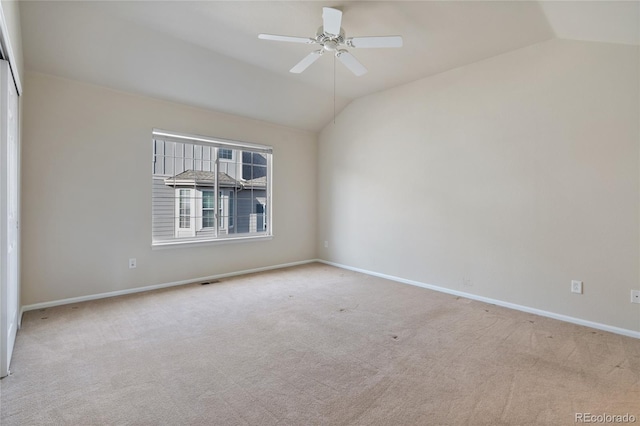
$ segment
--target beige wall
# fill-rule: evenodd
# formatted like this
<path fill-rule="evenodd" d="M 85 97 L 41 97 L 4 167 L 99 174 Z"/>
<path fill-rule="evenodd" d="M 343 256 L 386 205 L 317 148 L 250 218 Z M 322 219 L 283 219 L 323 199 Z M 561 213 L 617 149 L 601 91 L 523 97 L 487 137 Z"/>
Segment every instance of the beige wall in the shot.
<path fill-rule="evenodd" d="M 553 40 L 353 101 L 321 134 L 319 139 L 318 252 L 320 257 L 333 262 L 640 332 L 640 305 L 630 304 L 630 288 L 640 288 L 639 275 L 639 52 L 637 47 L 606 44 Z M 584 280 L 584 295 L 570 294 L 570 280 Z"/>
<path fill-rule="evenodd" d="M 316 258 L 316 135 L 266 123 L 137 96 L 40 74 L 26 73 L 24 104 L 22 245 L 22 304 L 26 305 L 183 280 Z M 153 127 L 164 129 L 272 145 L 274 149 L 273 162 L 273 240 L 267 241 L 158 249 L 151 249 L 151 132 Z M 137 269 L 128 269 L 129 257 L 137 258 Z"/>

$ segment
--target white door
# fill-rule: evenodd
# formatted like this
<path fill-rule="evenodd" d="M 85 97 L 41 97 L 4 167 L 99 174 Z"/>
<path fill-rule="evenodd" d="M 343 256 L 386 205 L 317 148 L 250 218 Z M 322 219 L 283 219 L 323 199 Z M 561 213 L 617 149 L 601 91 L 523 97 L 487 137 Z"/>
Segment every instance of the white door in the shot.
<path fill-rule="evenodd" d="M 18 96 L 7 61 L 0 61 L 0 228 L 1 232 L 0 245 L 0 310 L 1 314 L 0 339 L 0 378 L 9 374 L 9 368 L 18 326 L 19 254 L 18 211 Z"/>

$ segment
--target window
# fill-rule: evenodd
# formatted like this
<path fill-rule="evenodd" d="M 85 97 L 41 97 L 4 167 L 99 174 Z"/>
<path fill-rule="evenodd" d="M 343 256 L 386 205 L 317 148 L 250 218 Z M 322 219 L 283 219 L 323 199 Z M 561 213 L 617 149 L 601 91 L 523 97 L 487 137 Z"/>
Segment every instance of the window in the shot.
<path fill-rule="evenodd" d="M 221 159 L 230 159 L 230 161 L 233 157 L 233 150 L 229 149 L 219 149 L 218 152 L 218 158 Z"/>
<path fill-rule="evenodd" d="M 202 191 L 202 228 L 211 228 L 215 227 L 215 208 L 214 191 Z"/>
<path fill-rule="evenodd" d="M 185 189 L 180 189 L 179 202 L 179 228 L 183 229 L 190 228 L 191 211 L 190 198 L 190 191 Z"/>
<path fill-rule="evenodd" d="M 259 203 L 260 204 L 256 204 L 257 222 L 257 228 L 262 230 L 266 230 L 266 209 L 264 205 Z"/>
<path fill-rule="evenodd" d="M 164 245 L 182 243 L 271 237 L 271 210 L 268 209 L 271 189 L 271 148 L 266 146 L 199 136 L 186 135 L 154 130 L 152 149 L 152 245 Z"/>
<path fill-rule="evenodd" d="M 179 238 L 188 237 L 193 235 L 195 228 L 195 221 L 193 215 L 195 204 L 195 199 L 193 189 L 179 188 L 172 190 L 170 187 L 169 191 L 173 191 L 175 195 L 172 211 L 175 213 L 171 220 L 174 225 L 174 235 Z M 167 193 L 170 197 L 170 192 Z"/>

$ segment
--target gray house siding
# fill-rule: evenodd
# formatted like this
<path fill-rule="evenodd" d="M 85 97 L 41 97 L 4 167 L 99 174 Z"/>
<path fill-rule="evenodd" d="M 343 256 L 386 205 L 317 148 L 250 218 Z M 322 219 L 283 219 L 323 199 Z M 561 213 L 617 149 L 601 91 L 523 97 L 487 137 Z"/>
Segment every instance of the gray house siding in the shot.
<path fill-rule="evenodd" d="M 175 192 L 174 188 L 165 185 L 164 177 L 154 176 L 153 178 L 152 197 L 153 201 L 152 232 L 153 240 L 169 240 L 174 238 L 175 233 L 174 229 L 175 223 Z"/>
<path fill-rule="evenodd" d="M 257 190 L 242 190 L 238 191 L 237 200 L 238 198 L 238 215 L 237 220 L 238 224 L 238 228 L 237 232 L 260 232 L 264 230 L 264 220 L 262 211 L 259 212 L 261 206 L 266 204 L 266 192 L 263 190 Z"/>
<path fill-rule="evenodd" d="M 180 174 L 188 170 L 192 170 L 213 172 L 215 167 L 216 160 L 214 147 L 168 141 L 154 140 L 154 151 L 153 172 L 154 176 L 159 176 L 168 177 Z M 242 170 L 241 164 L 245 156 L 239 154 L 243 151 L 235 151 L 233 159 L 220 159 L 218 170 L 225 173 L 235 179 L 240 179 L 238 169 Z"/>

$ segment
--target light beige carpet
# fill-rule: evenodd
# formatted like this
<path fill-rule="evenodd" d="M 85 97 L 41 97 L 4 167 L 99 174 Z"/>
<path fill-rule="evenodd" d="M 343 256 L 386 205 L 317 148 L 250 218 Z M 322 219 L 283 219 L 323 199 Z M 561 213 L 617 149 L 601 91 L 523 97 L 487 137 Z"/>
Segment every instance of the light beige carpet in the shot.
<path fill-rule="evenodd" d="M 1 381 L 1 425 L 477 425 L 574 424 L 575 413 L 635 415 L 640 425 L 640 340 L 616 335 L 322 265 L 321 263 L 222 280 L 219 284 L 194 285 L 29 312 L 25 314 L 15 349 L 11 375 Z"/>

